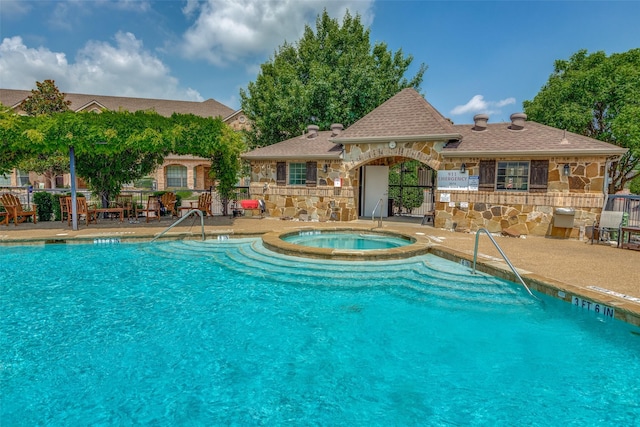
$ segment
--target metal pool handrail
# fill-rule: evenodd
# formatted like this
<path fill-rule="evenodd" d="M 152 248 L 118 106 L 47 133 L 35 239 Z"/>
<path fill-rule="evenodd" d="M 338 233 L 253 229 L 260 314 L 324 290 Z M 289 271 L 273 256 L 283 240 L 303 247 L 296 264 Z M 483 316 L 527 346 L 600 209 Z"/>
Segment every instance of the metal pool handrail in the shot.
<path fill-rule="evenodd" d="M 379 205 L 380 207 L 380 218 L 378 222 L 378 227 L 382 227 L 382 207 L 381 203 L 383 202 L 383 198 L 380 198 L 376 204 L 372 212 L 372 221 L 374 221 L 375 213 L 375 212 Z"/>
<path fill-rule="evenodd" d="M 199 209 L 191 209 L 184 215 L 182 217 L 172 224 L 149 242 L 153 242 L 159 238 L 167 232 L 174 227 L 179 224 L 192 214 L 197 213 L 200 217 L 201 226 L 202 234 L 202 240 L 205 241 L 204 222 L 204 217 L 202 213 Z"/>
<path fill-rule="evenodd" d="M 490 233 L 486 228 L 479 228 L 476 233 L 473 263 L 473 269 L 472 274 L 476 274 L 476 266 L 478 247 L 480 232 L 484 232 L 489 238 L 512 271 L 531 296 L 538 299 L 535 295 L 533 295 L 529 288 L 503 251 Z"/>

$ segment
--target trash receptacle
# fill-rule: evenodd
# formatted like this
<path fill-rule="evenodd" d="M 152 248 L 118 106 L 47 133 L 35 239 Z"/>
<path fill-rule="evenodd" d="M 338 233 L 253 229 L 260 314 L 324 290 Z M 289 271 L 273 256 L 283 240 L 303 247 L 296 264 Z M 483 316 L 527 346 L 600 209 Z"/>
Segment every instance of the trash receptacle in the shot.
<path fill-rule="evenodd" d="M 553 222 L 554 227 L 563 228 L 573 228 L 574 224 L 575 213 L 575 209 L 571 208 L 555 208 Z"/>

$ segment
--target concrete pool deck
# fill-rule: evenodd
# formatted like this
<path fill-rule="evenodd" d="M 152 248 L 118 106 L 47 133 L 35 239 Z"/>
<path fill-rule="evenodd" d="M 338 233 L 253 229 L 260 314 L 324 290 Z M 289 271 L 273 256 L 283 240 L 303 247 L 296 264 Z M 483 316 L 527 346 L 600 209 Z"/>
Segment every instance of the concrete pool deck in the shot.
<path fill-rule="evenodd" d="M 640 327 L 640 252 L 576 240 L 564 240 L 529 236 L 524 238 L 496 237 L 497 242 L 528 285 L 533 289 L 570 301 L 573 296 L 615 308 L 615 317 Z M 145 241 L 153 238 L 173 223 L 168 217 L 159 221 L 132 223 L 103 219 L 89 226 L 81 223 L 78 231 L 72 231 L 66 222 L 23 223 L 18 225 L 0 226 L 0 246 L 16 244 L 40 244 L 46 242 L 91 242 L 99 238 L 115 238 Z M 377 229 L 378 222 L 364 219 L 350 222 L 306 222 L 268 218 L 261 219 L 253 217 L 209 217 L 204 220 L 207 239 L 222 235 L 240 237 L 259 236 L 271 232 L 299 229 L 322 229 L 349 228 L 366 230 Z M 418 242 L 431 244 L 431 252 L 456 261 L 473 259 L 475 234 L 454 232 L 422 225 L 414 219 L 392 217 L 382 221 L 382 230 L 400 233 L 414 237 Z M 496 275 L 514 280 L 512 274 L 487 236 L 480 235 L 478 257 L 478 269 Z M 201 230 L 199 218 L 186 220 L 165 234 L 162 238 L 200 238 Z"/>

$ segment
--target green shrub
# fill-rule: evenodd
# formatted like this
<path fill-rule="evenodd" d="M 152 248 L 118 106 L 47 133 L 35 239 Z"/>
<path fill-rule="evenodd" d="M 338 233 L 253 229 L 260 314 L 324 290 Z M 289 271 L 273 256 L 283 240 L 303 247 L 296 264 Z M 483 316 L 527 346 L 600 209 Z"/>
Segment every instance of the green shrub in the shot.
<path fill-rule="evenodd" d="M 175 192 L 177 198 L 184 199 L 189 199 L 193 194 L 193 192 L 189 190 L 179 190 Z"/>
<path fill-rule="evenodd" d="M 135 188 L 139 188 L 152 189 L 153 187 L 154 179 L 152 178 L 143 178 L 134 182 L 134 186 Z"/>
<path fill-rule="evenodd" d="M 629 189 L 632 194 L 640 194 L 640 175 L 638 175 L 630 182 Z"/>
<path fill-rule="evenodd" d="M 33 194 L 33 203 L 37 205 L 37 214 L 40 221 L 50 221 L 52 216 L 53 210 L 53 197 L 50 193 L 46 192 L 37 192 Z"/>

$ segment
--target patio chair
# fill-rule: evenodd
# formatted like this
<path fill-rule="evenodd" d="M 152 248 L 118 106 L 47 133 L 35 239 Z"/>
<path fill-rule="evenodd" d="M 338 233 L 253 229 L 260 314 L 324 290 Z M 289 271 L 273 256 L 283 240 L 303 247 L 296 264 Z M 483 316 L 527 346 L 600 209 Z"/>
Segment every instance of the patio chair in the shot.
<path fill-rule="evenodd" d="M 0 196 L 0 202 L 4 206 L 6 213 L 3 220 L 4 224 L 8 226 L 9 222 L 13 219 L 15 226 L 25 221 L 31 216 L 35 225 L 37 222 L 37 217 L 36 204 L 31 204 L 31 210 L 22 204 L 20 200 L 14 194 L 6 193 Z"/>
<path fill-rule="evenodd" d="M 152 213 L 153 213 L 159 222 L 160 220 L 161 210 L 162 206 L 158 196 L 151 195 L 148 198 L 146 206 L 141 209 L 137 209 L 137 213 L 144 213 L 146 219 L 147 224 Z"/>
<path fill-rule="evenodd" d="M 205 192 L 200 194 L 197 202 L 190 202 L 190 207 L 186 207 L 184 206 L 180 207 L 180 211 L 188 210 L 197 209 L 203 212 L 205 216 L 213 216 L 211 209 L 211 193 Z"/>
<path fill-rule="evenodd" d="M 597 242 L 604 241 L 610 241 L 611 233 L 613 232 L 617 233 L 615 238 L 619 241 L 621 234 L 621 229 L 624 211 L 603 211 L 601 213 L 599 221 L 595 224 L 591 238 L 591 244 L 593 244 L 594 238 Z"/>
<path fill-rule="evenodd" d="M 177 199 L 175 194 L 171 192 L 166 192 L 160 196 L 161 210 L 164 213 L 171 214 L 172 217 L 178 217 L 176 206 Z"/>
<path fill-rule="evenodd" d="M 76 213 L 79 219 L 84 216 L 87 227 L 91 223 L 97 224 L 97 211 L 94 205 L 88 204 L 85 197 L 76 197 Z M 67 206 L 68 212 L 68 225 L 70 225 L 72 220 L 72 198 L 69 196 L 65 198 Z"/>
<path fill-rule="evenodd" d="M 70 207 L 68 203 L 67 204 L 67 199 L 71 199 L 67 196 L 59 196 L 60 214 L 61 222 L 64 222 L 64 220 L 69 218 Z"/>

